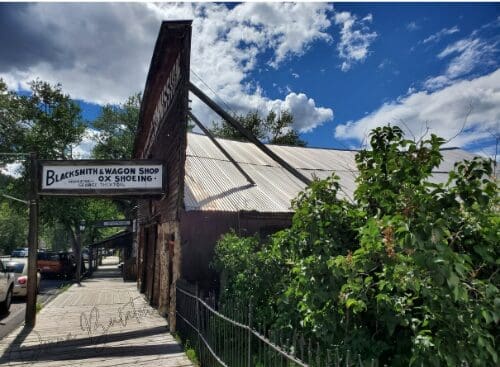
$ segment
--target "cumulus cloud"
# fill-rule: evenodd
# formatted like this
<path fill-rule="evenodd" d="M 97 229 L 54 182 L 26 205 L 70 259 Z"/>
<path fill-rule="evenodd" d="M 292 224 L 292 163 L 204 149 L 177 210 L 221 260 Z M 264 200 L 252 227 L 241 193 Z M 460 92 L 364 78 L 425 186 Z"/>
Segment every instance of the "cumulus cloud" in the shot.
<path fill-rule="evenodd" d="M 292 93 L 288 94 L 284 101 L 279 100 L 269 101 L 268 108 L 277 111 L 289 110 L 294 117 L 294 127 L 303 132 L 307 132 L 322 124 L 324 121 L 333 119 L 333 111 L 328 108 L 317 107 L 314 100 L 301 93 L 300 94 Z"/>
<path fill-rule="evenodd" d="M 368 55 L 369 47 L 373 42 L 377 36 L 377 32 L 370 32 L 368 25 L 372 22 L 373 18 L 371 14 L 369 14 L 360 20 L 354 15 L 349 12 L 341 12 L 335 14 L 334 19 L 335 24 L 340 26 L 340 41 L 337 47 L 339 53 L 339 57 L 344 60 L 341 66 L 341 70 L 345 72 L 349 70 L 354 63 L 364 61 Z"/>
<path fill-rule="evenodd" d="M 335 137 L 342 139 L 352 139 L 361 142 L 369 131 L 375 127 L 388 124 L 401 126 L 408 134 L 418 136 L 424 132 L 427 124 L 430 133 L 434 133 L 447 139 L 454 138 L 446 145 L 453 146 L 465 147 L 482 142 L 486 142 L 492 138 L 491 131 L 498 131 L 500 118 L 500 69 L 487 75 L 470 80 L 459 81 L 441 90 L 432 92 L 422 91 L 415 92 L 391 102 L 383 104 L 380 108 L 361 119 L 338 125 L 335 131 Z"/>
<path fill-rule="evenodd" d="M 53 83 L 60 82 L 65 90 L 74 98 L 100 104 L 110 103 L 119 104 L 135 92 L 143 89 L 154 45 L 162 20 L 193 19 L 191 69 L 217 93 L 213 97 L 222 100 L 239 113 L 276 105 L 266 97 L 259 85 L 251 81 L 251 73 L 263 63 L 278 69 L 288 58 L 302 55 L 315 41 L 330 42 L 331 38 L 327 31 L 330 26 L 329 13 L 334 9 L 330 4 L 281 3 L 242 3 L 230 8 L 224 4 L 208 3 L 193 4 L 111 3 L 89 4 L 34 3 L 30 4 L 2 4 L 0 14 L 0 45 L 11 54 L 0 61 L 0 75 L 13 89 L 26 88 L 29 81 L 37 77 Z M 196 98 L 192 98 L 192 110 L 209 123 L 214 117 Z M 315 106 L 314 117 L 308 118 L 316 126 L 318 116 L 331 116 Z M 191 79 L 206 91 L 205 85 L 192 73 Z M 306 97 L 304 109 L 311 107 Z M 286 106 L 286 98 L 279 103 Z"/>
<path fill-rule="evenodd" d="M 440 41 L 443 37 L 459 32 L 459 28 L 456 26 L 449 28 L 444 28 L 442 29 L 438 32 L 429 36 L 422 41 L 425 44 L 431 42 L 436 42 Z"/>

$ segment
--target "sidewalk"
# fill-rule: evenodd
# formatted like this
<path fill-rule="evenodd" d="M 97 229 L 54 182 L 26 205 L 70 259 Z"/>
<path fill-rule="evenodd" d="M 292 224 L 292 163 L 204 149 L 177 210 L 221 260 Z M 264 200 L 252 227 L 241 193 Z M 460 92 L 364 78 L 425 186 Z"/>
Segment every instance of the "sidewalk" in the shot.
<path fill-rule="evenodd" d="M 101 266 L 90 279 L 83 281 L 81 287 L 75 284 L 43 308 L 38 314 L 35 328 L 31 330 L 20 327 L 0 341 L 0 366 L 75 367 L 119 366 L 152 367 L 194 367 L 168 331 L 166 320 L 159 315 L 156 310 L 150 307 L 136 288 L 136 284 L 123 282 L 115 264 L 114 266 Z"/>

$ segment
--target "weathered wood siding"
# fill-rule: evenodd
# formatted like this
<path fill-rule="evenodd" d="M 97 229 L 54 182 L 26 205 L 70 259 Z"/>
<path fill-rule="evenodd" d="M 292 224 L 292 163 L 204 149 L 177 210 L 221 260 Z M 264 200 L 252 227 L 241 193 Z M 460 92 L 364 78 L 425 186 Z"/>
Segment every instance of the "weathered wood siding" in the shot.
<path fill-rule="evenodd" d="M 216 243 L 222 235 L 232 230 L 243 236 L 259 235 L 265 237 L 279 230 L 290 226 L 292 215 L 288 214 L 259 213 L 247 212 L 209 212 L 193 211 L 187 212 L 183 211 L 181 215 L 180 226 L 182 257 L 181 269 L 182 277 L 190 282 L 198 282 L 202 288 L 218 288 L 217 274 L 209 265 L 212 260 Z"/>
<path fill-rule="evenodd" d="M 138 250 L 138 286 L 152 304 L 164 315 L 168 313 L 170 298 L 169 294 L 170 284 L 174 281 L 173 276 L 169 277 L 169 265 L 173 260 L 169 258 L 168 243 L 168 236 L 178 228 L 179 213 L 183 206 L 184 178 L 184 170 L 187 140 L 188 91 L 191 32 L 191 21 L 163 22 L 152 59 L 141 106 L 140 119 L 134 149 L 134 157 L 164 161 L 166 173 L 165 196 L 152 200 L 139 200 L 138 217 L 139 221 Z M 177 70 L 181 70 L 178 83 L 170 84 L 173 75 L 177 78 Z M 159 119 L 158 106 L 162 106 L 162 115 Z M 180 260 L 180 249 L 178 255 Z"/>

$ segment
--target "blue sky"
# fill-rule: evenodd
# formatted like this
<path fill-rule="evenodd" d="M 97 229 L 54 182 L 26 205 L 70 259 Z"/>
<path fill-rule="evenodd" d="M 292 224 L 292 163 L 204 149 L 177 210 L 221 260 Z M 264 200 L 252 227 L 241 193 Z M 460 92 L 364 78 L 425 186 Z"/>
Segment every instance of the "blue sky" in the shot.
<path fill-rule="evenodd" d="M 500 8 L 498 3 L 399 3 L 329 3 L 161 4 L 0 4 L 0 27 L 23 30 L 13 37 L 0 37 L 0 45 L 12 55 L 0 63 L 0 75 L 12 89 L 22 90 L 28 81 L 37 77 L 62 84 L 64 89 L 83 104 L 85 118 L 93 120 L 104 103 L 119 103 L 143 88 L 149 63 L 161 20 L 174 19 L 193 19 L 192 81 L 220 102 L 225 101 L 235 112 L 291 110 L 296 119 L 296 127 L 310 146 L 345 148 L 358 148 L 371 128 L 385 123 L 398 124 L 416 137 L 427 130 L 449 138 L 464 130 L 448 144 L 492 156 L 500 129 L 500 73 L 498 69 L 500 32 Z M 201 120 L 209 123 L 216 117 L 194 97 L 192 108 Z M 82 149 L 93 146 L 90 133 Z M 203 83 L 207 83 L 216 94 L 207 89 Z"/>

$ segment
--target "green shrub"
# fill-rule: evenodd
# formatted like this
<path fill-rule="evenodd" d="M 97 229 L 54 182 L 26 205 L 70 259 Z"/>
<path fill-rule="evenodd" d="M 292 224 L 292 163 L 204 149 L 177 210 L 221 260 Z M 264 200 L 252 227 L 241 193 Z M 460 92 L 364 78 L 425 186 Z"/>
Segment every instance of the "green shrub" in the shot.
<path fill-rule="evenodd" d="M 458 366 L 464 361 L 473 366 L 493 366 L 498 364 L 498 327 L 500 304 L 498 268 L 500 264 L 499 248 L 500 228 L 498 186 L 493 174 L 491 161 L 477 158 L 457 164 L 446 183 L 436 183 L 430 176 L 443 159 L 439 149 L 444 140 L 433 135 L 417 143 L 406 139 L 398 127 L 376 128 L 371 135 L 371 149 L 358 152 L 356 159 L 359 172 L 354 202 L 337 198 L 340 187 L 336 175 L 324 180 L 316 180 L 292 202 L 295 212 L 291 228 L 276 233 L 269 244 L 261 246 L 257 238 L 241 238 L 232 233 L 225 235 L 218 244 L 214 264 L 223 274 L 221 301 L 253 302 L 255 318 L 270 327 L 282 330 L 298 330 L 326 350 L 334 345 L 393 366 Z"/>

